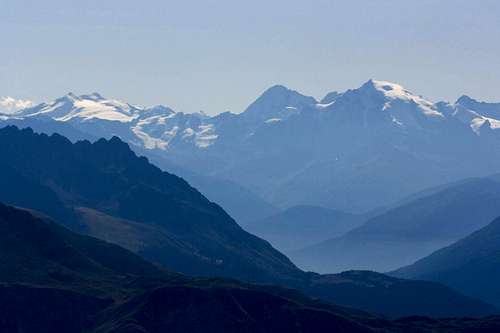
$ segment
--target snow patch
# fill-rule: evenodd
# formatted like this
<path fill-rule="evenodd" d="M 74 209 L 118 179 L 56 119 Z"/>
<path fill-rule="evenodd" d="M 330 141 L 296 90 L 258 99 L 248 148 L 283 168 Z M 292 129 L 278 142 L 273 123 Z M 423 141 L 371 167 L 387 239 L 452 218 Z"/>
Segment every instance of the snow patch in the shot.
<path fill-rule="evenodd" d="M 197 128 L 200 130 L 196 134 L 195 139 L 195 143 L 197 147 L 202 148 L 206 148 L 212 145 L 218 137 L 219 136 L 215 133 L 215 129 L 213 124 L 204 124 L 206 125 L 201 125 Z"/>
<path fill-rule="evenodd" d="M 401 100 L 409 102 L 413 102 L 418 105 L 425 115 L 435 117 L 445 117 L 440 112 L 434 109 L 434 103 L 431 102 L 419 96 L 413 94 L 400 85 L 386 81 L 380 81 L 372 80 L 373 85 L 375 89 L 383 93 L 385 97 L 391 100 Z M 384 108 L 385 110 L 391 106 L 386 104 Z"/>
<path fill-rule="evenodd" d="M 484 124 L 487 120 L 489 122 L 490 126 L 491 129 L 495 130 L 500 128 L 500 121 L 496 119 L 492 118 L 484 117 L 479 117 L 472 120 L 470 126 L 472 129 L 476 134 L 480 134 L 480 129 Z"/>
<path fill-rule="evenodd" d="M 159 138 L 154 138 L 145 132 L 140 129 L 142 128 L 137 127 L 133 127 L 132 130 L 135 135 L 142 141 L 143 145 L 146 149 L 159 149 L 164 150 L 168 147 L 168 142 L 163 140 Z"/>
<path fill-rule="evenodd" d="M 329 103 L 320 103 L 316 104 L 316 108 L 320 110 L 323 110 L 328 108 L 336 103 L 336 101 L 333 101 Z"/>
<path fill-rule="evenodd" d="M 183 134 L 182 138 L 184 139 L 190 137 L 191 137 L 196 134 L 195 133 L 193 129 L 191 128 L 186 128 L 183 132 Z"/>
<path fill-rule="evenodd" d="M 112 101 L 107 103 L 90 100 L 76 100 L 74 104 L 75 109 L 66 115 L 55 119 L 61 121 L 68 121 L 76 117 L 87 120 L 95 118 L 103 120 L 124 122 L 124 123 L 133 121 L 138 116 L 130 114 L 130 107 L 123 103 Z"/>

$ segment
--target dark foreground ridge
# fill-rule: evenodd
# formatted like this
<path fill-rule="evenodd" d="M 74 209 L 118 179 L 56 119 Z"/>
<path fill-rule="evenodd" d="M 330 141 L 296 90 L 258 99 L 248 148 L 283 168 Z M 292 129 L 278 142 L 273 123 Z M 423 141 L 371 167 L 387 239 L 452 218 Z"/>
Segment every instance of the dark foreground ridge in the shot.
<path fill-rule="evenodd" d="M 43 333 L 66 332 L 123 333 L 196 332 L 320 332 L 324 331 L 341 332 L 493 332 L 500 327 L 500 318 L 494 317 L 473 320 L 451 319 L 437 320 L 419 317 L 392 321 L 360 311 L 335 306 L 308 298 L 293 290 L 273 287 L 251 285 L 225 279 L 194 279 L 166 271 L 117 246 L 86 236 L 78 235 L 44 218 L 36 217 L 29 212 L 0 204 L 0 261 L 2 265 L 0 272 L 0 326 L 3 332 Z"/>

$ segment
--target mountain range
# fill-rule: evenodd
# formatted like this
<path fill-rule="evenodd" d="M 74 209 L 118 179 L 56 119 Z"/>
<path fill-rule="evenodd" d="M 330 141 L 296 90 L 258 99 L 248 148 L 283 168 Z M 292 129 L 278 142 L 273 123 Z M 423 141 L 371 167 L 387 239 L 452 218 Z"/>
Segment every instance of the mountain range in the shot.
<path fill-rule="evenodd" d="M 0 264 L 0 326 L 3 332 L 45 333 L 60 332 L 114 333 L 204 332 L 232 331 L 237 332 L 318 332 L 326 329 L 341 332 L 444 332 L 487 332 L 496 330 L 500 324 L 499 316 L 480 319 L 455 319 L 405 318 L 394 321 L 364 312 L 311 299 L 293 290 L 270 286 L 245 284 L 234 280 L 189 278 L 166 270 L 150 263 L 120 247 L 91 237 L 76 234 L 58 225 L 42 214 L 0 204 Z M 469 305 L 479 310 L 492 311 L 487 305 L 469 299 Z"/>
<path fill-rule="evenodd" d="M 275 247 L 286 254 L 321 242 L 330 238 L 337 237 L 353 229 L 362 223 L 367 218 L 363 215 L 358 215 L 321 207 L 305 205 L 295 206 L 260 220 L 251 223 L 244 226 L 246 230 L 268 241 Z"/>
<path fill-rule="evenodd" d="M 243 224 L 273 213 L 270 207 L 287 208 L 297 205 L 313 205 L 350 212 L 366 212 L 381 206 L 390 205 L 415 192 L 468 177 L 484 176 L 500 170 L 500 153 L 498 146 L 500 122 L 500 104 L 479 102 L 465 96 L 452 103 L 441 102 L 433 103 L 394 83 L 370 80 L 358 88 L 339 93 L 333 91 L 320 101 L 282 86 L 275 86 L 267 90 L 243 112 L 238 114 L 226 112 L 211 117 L 201 113 L 185 114 L 163 106 L 144 108 L 105 98 L 96 93 L 78 96 L 71 93 L 52 102 L 44 103 L 3 116 L 4 121 L 28 121 L 45 118 L 70 125 L 80 132 L 95 138 L 118 136 L 133 147 L 141 149 L 148 157 L 159 156 L 154 162 L 167 171 L 172 164 L 184 170 L 206 177 L 229 181 L 254 194 L 266 211 L 249 217 L 250 213 L 261 208 L 240 210 L 241 202 L 226 207 Z M 221 197 L 233 197 L 225 193 Z"/>
<path fill-rule="evenodd" d="M 271 281 L 279 276 L 291 278 L 300 271 L 283 255 L 274 249 L 266 242 L 246 232 L 219 206 L 211 202 L 181 178 L 163 171 L 148 162 L 146 158 L 137 157 L 124 142 L 115 137 L 108 141 L 101 139 L 93 143 L 81 141 L 74 144 L 64 137 L 56 134 L 51 136 L 35 134 L 31 129 L 19 130 L 12 126 L 0 130 L 0 200 L 12 204 L 38 210 L 64 223 L 71 229 L 113 241 L 142 255 L 152 261 L 159 262 L 179 272 L 196 275 L 225 276 L 255 281 Z"/>
<path fill-rule="evenodd" d="M 489 314 L 496 311 L 493 307 L 462 295 L 444 286 L 431 282 L 418 282 L 393 279 L 378 273 L 364 272 L 348 275 L 322 275 L 300 270 L 286 257 L 265 241 L 244 231 L 221 207 L 211 202 L 181 178 L 160 170 L 143 157 L 136 156 L 124 142 L 115 137 L 109 140 L 101 139 L 93 143 L 86 141 L 72 142 L 58 134 L 48 135 L 35 133 L 30 129 L 21 130 L 10 126 L 0 130 L 0 201 L 35 211 L 78 233 L 98 238 L 125 248 L 150 261 L 177 272 L 194 276 L 235 278 L 253 283 L 278 285 L 301 290 L 308 295 L 338 304 L 379 313 L 393 317 L 417 314 L 430 316 L 441 315 L 455 316 Z M 405 294 L 413 294 L 412 304 L 407 304 Z M 25 260 L 19 258 L 20 272 Z M 43 235 L 37 241 L 45 243 Z M 374 299 L 375 293 L 384 296 Z M 375 285 L 373 281 L 384 281 Z"/>
<path fill-rule="evenodd" d="M 263 218 L 269 215 L 276 213 L 278 209 L 270 204 L 255 193 L 236 183 L 228 180 L 202 175 L 176 165 L 159 154 L 155 151 L 132 145 L 133 150 L 140 155 L 145 155 L 157 165 L 161 166 L 162 169 L 183 177 L 186 179 L 212 201 L 216 202 L 224 207 L 241 224 Z M 98 137 L 78 129 L 73 125 L 66 122 L 57 121 L 49 117 L 15 118 L 12 117 L 0 122 L 0 126 L 5 126 L 12 125 L 21 128 L 31 128 L 40 133 L 52 134 L 56 133 L 64 136 L 73 142 L 84 140 L 96 141 Z M 112 136 L 106 136 L 109 140 Z"/>
<path fill-rule="evenodd" d="M 291 259 L 302 268 L 322 272 L 338 272 L 348 269 L 368 269 L 383 272 L 393 270 L 412 263 L 480 229 L 500 215 L 500 179 L 499 174 L 487 177 L 467 179 L 423 191 L 404 199 L 393 207 L 388 207 L 371 217 L 360 226 L 339 237 L 333 238 L 291 253 Z"/>
<path fill-rule="evenodd" d="M 311 332 L 326 326 L 345 331 L 370 332 L 363 324 L 376 318 L 362 312 L 316 303 L 290 291 L 247 285 L 230 280 L 215 279 L 207 280 L 189 278 L 164 270 L 117 246 L 90 237 L 78 235 L 53 223 L 50 219 L 0 204 L 0 260 L 2 267 L 0 274 L 0 325 L 2 332 L 150 332 L 184 332 L 253 331 L 270 332 L 274 330 L 303 331 L 293 326 L 305 327 L 305 331 Z M 274 316 L 267 316 L 271 310 Z M 387 327 L 394 326 L 388 321 Z"/>

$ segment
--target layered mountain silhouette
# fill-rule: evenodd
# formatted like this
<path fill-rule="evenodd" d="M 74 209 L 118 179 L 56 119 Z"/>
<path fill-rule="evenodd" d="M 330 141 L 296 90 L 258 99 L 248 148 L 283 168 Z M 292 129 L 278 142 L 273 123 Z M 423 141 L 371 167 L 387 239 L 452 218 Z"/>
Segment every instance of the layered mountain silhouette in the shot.
<path fill-rule="evenodd" d="M 39 213 L 18 209 L 0 204 L 0 264 L 0 326 L 4 332 L 44 333 L 55 332 L 148 332 L 218 332 L 222 331 L 241 332 L 316 332 L 326 330 L 345 332 L 433 332 L 445 327 L 451 332 L 460 332 L 462 328 L 476 329 L 481 332 L 495 329 L 499 324 L 499 317 L 471 320 L 433 320 L 426 318 L 392 321 L 360 311 L 336 306 L 310 299 L 292 290 L 275 287 L 247 285 L 233 280 L 212 279 L 208 280 L 190 278 L 166 271 L 117 246 L 86 236 L 78 235 L 56 224 Z M 479 310 L 493 310 L 481 302 L 472 303 Z"/>
<path fill-rule="evenodd" d="M 353 229 L 363 222 L 365 216 L 347 213 L 322 207 L 302 205 L 300 206 L 295 206 L 283 211 L 265 218 L 251 223 L 245 226 L 246 230 L 268 241 L 276 248 L 285 253 L 300 249 L 343 234 Z"/>
<path fill-rule="evenodd" d="M 3 332 L 161 332 L 214 332 L 223 331 L 242 332 L 283 330 L 293 332 L 313 332 L 325 327 L 346 332 L 371 332 L 365 325 L 377 318 L 359 311 L 346 309 L 312 301 L 292 291 L 253 286 L 227 280 L 195 280 L 165 271 L 122 248 L 87 236 L 77 235 L 45 218 L 33 216 L 30 212 L 17 209 L 0 204 L 0 263 L 0 327 Z M 396 326 L 386 320 L 387 327 Z"/>
<path fill-rule="evenodd" d="M 266 91 L 241 114 L 226 112 L 212 117 L 201 113 L 187 114 L 162 106 L 142 108 L 94 94 L 82 95 L 69 94 L 54 101 L 32 107 L 2 117 L 7 120 L 29 121 L 41 118 L 50 118 L 59 123 L 65 123 L 90 136 L 109 138 L 116 135 L 134 147 L 145 149 L 147 156 L 158 155 L 179 167 L 199 175 L 227 180 L 238 184 L 274 206 L 282 208 L 308 204 L 350 212 L 366 212 L 378 207 L 392 204 L 417 191 L 468 177 L 485 176 L 500 170 L 500 153 L 497 148 L 499 140 L 500 112 L 499 104 L 479 102 L 465 96 L 453 103 L 440 102 L 433 103 L 397 84 L 383 81 L 370 80 L 358 88 L 341 93 L 331 92 L 320 102 L 283 86 L 274 86 Z M 265 214 L 245 219 L 250 212 L 260 210 L 257 204 L 254 210 L 240 210 L 241 200 L 232 208 L 229 201 L 222 204 L 239 220 L 261 219 Z"/>
<path fill-rule="evenodd" d="M 224 207 L 226 211 L 242 225 L 268 216 L 277 213 L 278 209 L 253 192 L 239 184 L 229 180 L 210 176 L 202 175 L 181 167 L 166 158 L 159 152 L 155 150 L 151 150 L 141 146 L 132 144 L 131 147 L 137 154 L 146 156 L 153 162 L 164 170 L 182 177 L 187 180 L 208 198 L 212 201 Z M 74 124 L 66 121 L 58 121 L 46 115 L 39 115 L 35 117 L 20 118 L 12 117 L 0 122 L 0 126 L 4 127 L 9 125 L 13 125 L 20 128 L 31 128 L 39 133 L 52 134 L 57 133 L 62 135 L 74 142 L 81 140 L 86 140 L 95 141 L 99 138 L 88 132 L 83 132 L 78 129 L 78 124 Z M 111 139 L 114 132 L 110 128 L 109 133 L 99 132 L 96 134 Z M 102 125 L 94 124 L 99 127 Z"/>
<path fill-rule="evenodd" d="M 485 227 L 458 241 L 449 246 L 439 250 L 411 265 L 399 269 L 390 274 L 400 277 L 438 281 L 465 294 L 488 301 L 493 304 L 500 305 L 500 288 L 498 284 L 500 277 L 500 219 L 499 217 Z"/>
<path fill-rule="evenodd" d="M 119 243 L 153 261 L 160 262 L 177 271 L 190 274 L 217 276 L 229 276 L 253 281 L 292 278 L 300 272 L 286 257 L 274 249 L 266 242 L 242 230 L 224 210 L 204 197 L 181 178 L 162 171 L 149 163 L 145 158 L 138 158 L 120 139 L 100 140 L 93 143 L 83 141 L 73 144 L 64 137 L 57 135 L 48 136 L 35 134 L 31 131 L 8 127 L 0 130 L 0 149 L 2 156 L 0 163 L 0 199 L 5 202 L 38 210 L 66 223 L 72 229 L 92 235 L 104 235 L 109 240 Z"/>
<path fill-rule="evenodd" d="M 357 228 L 340 237 L 329 240 L 292 253 L 291 258 L 301 267 L 322 272 L 336 272 L 348 269 L 367 269 L 385 272 L 412 263 L 425 256 L 464 237 L 488 224 L 491 220 L 500 215 L 500 184 L 498 175 L 489 177 L 470 179 L 431 189 L 415 194 L 400 204 L 373 217 Z"/>
<path fill-rule="evenodd" d="M 0 201 L 36 210 L 53 218 L 59 223 L 80 233 L 90 235 L 121 246 L 145 258 L 178 272 L 201 276 L 225 276 L 249 281 L 297 288 L 310 295 L 322 298 L 335 303 L 340 300 L 334 290 L 339 284 L 335 276 L 325 277 L 315 273 L 306 273 L 298 269 L 287 258 L 264 241 L 243 231 L 219 206 L 210 202 L 180 178 L 162 171 L 152 165 L 144 158 L 139 158 L 119 139 L 99 140 L 94 143 L 84 141 L 73 144 L 63 136 L 36 134 L 30 129 L 20 130 L 14 127 L 8 127 L 0 130 Z M 484 304 L 478 307 L 477 301 L 470 299 L 442 286 L 437 287 L 441 292 L 430 292 L 427 284 L 403 284 L 418 296 L 411 304 L 403 303 L 399 289 L 392 289 L 385 293 L 383 298 L 374 301 L 366 292 L 366 285 L 371 285 L 372 275 L 358 274 L 357 279 L 349 282 L 351 296 L 347 305 L 362 309 L 373 309 L 373 304 L 378 303 L 377 312 L 391 316 L 418 314 L 434 316 L 443 314 L 442 309 L 429 306 L 429 299 L 438 304 L 444 304 L 450 315 L 476 315 L 480 311 L 485 314 L 490 314 L 492 308 Z M 373 285 L 376 290 L 386 285 Z M 385 279 L 384 275 L 379 275 L 379 279 Z M 338 277 L 345 282 L 346 278 Z"/>

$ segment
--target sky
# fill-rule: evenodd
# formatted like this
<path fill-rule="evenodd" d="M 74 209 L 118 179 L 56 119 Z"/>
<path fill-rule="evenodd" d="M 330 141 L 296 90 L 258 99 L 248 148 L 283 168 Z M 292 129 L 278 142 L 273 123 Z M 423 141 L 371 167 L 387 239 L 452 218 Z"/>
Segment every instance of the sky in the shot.
<path fill-rule="evenodd" d="M 204 111 L 212 115 L 226 111 L 241 112 L 267 88 L 277 83 L 320 99 L 328 92 L 358 87 L 370 78 L 397 82 L 411 91 L 434 101 L 442 100 L 455 101 L 462 93 L 485 101 L 500 101 L 500 0 L 351 0 L 347 1 L 323 0 L 261 0 L 245 1 L 233 0 L 133 1 L 129 0 L 83 1 L 55 0 L 0 0 L 0 95 L 39 102 L 54 99 L 71 91 L 78 94 L 98 92 L 102 95 L 142 106 L 162 104 L 184 112 Z"/>

